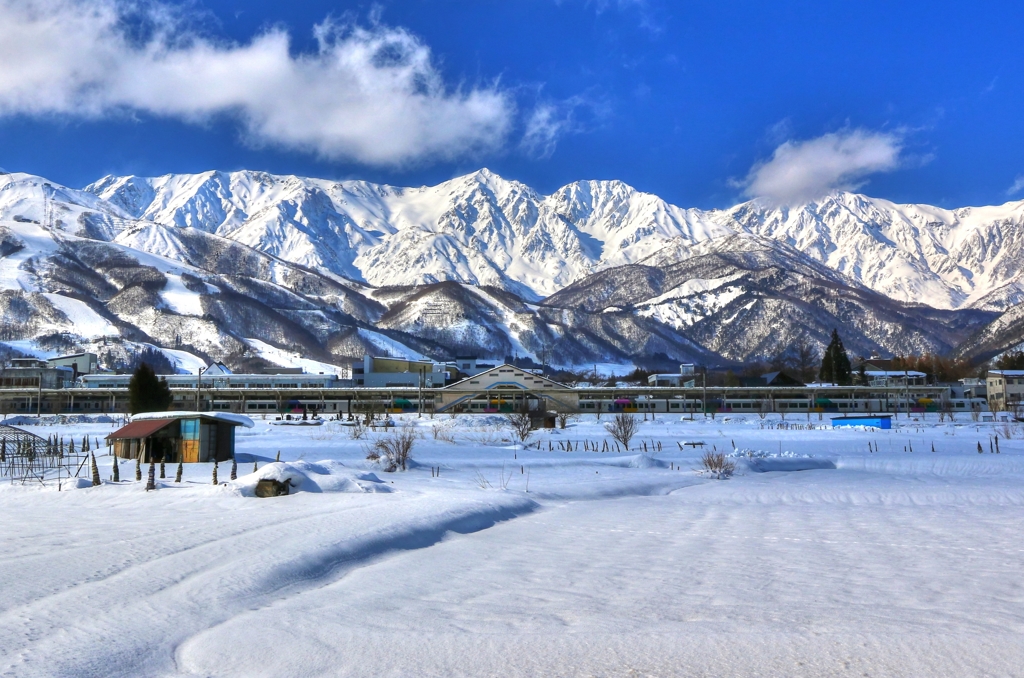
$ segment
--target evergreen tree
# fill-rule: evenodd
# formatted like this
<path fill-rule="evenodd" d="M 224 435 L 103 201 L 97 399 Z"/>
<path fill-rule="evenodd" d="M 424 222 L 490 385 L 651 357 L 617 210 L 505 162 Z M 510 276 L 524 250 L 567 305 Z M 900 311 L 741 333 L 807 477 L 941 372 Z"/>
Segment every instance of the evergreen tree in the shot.
<path fill-rule="evenodd" d="M 113 482 L 120 482 L 119 473 L 119 459 L 115 456 L 113 461 L 112 472 L 112 476 Z"/>
<path fill-rule="evenodd" d="M 834 329 L 828 346 L 824 354 L 819 372 L 819 381 L 842 385 L 850 385 L 852 381 L 851 376 L 851 363 L 836 329 Z"/>
<path fill-rule="evenodd" d="M 129 407 L 131 414 L 166 411 L 171 405 L 173 398 L 166 380 L 158 379 L 150 364 L 142 363 L 135 371 L 129 383 Z"/>
<path fill-rule="evenodd" d="M 1009 351 L 999 358 L 995 364 L 997 369 L 1024 369 L 1024 351 Z"/>

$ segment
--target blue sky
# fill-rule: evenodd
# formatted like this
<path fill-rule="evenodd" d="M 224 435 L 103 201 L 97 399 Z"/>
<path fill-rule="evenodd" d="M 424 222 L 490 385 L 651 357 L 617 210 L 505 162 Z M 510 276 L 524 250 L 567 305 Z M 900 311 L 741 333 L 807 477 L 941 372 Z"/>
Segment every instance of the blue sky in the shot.
<path fill-rule="evenodd" d="M 464 0 L 409 0 L 378 3 L 229 1 L 120 3 L 115 0 L 0 0 L 0 166 L 38 174 L 79 187 L 105 174 L 156 174 L 242 168 L 334 178 L 361 178 L 401 185 L 431 184 L 484 166 L 546 192 L 576 179 L 619 179 L 683 206 L 724 207 L 757 194 L 781 201 L 809 199 L 834 188 L 854 188 L 877 197 L 952 207 L 1024 199 L 1024 103 L 1024 4 L 1007 2 L 661 2 L 657 0 Z"/>

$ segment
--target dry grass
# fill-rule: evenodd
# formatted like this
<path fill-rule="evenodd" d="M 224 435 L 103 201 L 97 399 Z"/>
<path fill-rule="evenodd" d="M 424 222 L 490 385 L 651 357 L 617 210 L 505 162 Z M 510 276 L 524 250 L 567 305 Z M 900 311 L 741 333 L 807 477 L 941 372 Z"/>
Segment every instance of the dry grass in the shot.
<path fill-rule="evenodd" d="M 709 451 L 704 453 L 701 458 L 702 470 L 721 479 L 731 476 L 735 469 L 735 463 L 725 457 L 725 453 Z"/>

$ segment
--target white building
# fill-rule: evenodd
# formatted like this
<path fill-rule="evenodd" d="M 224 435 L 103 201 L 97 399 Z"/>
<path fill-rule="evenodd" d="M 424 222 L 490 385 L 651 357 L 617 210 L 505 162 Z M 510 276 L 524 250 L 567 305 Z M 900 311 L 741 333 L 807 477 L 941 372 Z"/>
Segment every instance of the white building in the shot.
<path fill-rule="evenodd" d="M 995 412 L 1002 411 L 1016 411 L 1024 409 L 1024 370 L 1005 370 L 998 369 L 987 371 L 987 395 L 990 409 Z"/>

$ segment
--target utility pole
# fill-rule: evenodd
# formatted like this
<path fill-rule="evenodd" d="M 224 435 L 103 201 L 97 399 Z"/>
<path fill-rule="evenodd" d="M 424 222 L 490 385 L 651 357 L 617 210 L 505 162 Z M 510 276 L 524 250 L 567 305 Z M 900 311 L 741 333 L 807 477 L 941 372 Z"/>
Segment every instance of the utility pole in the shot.
<path fill-rule="evenodd" d="M 421 366 L 419 371 L 420 375 L 418 393 L 417 416 L 418 419 L 422 417 L 423 401 L 423 387 L 425 379 L 425 368 Z"/>
<path fill-rule="evenodd" d="M 706 378 L 707 368 L 705 364 L 702 368 L 702 389 L 703 393 L 702 398 L 702 408 L 704 412 L 704 418 L 707 419 L 707 412 L 708 410 L 707 397 Z"/>
<path fill-rule="evenodd" d="M 201 380 L 201 376 L 209 367 L 198 368 L 197 377 L 197 381 L 195 399 L 195 407 L 196 411 L 200 411 L 200 396 Z"/>

